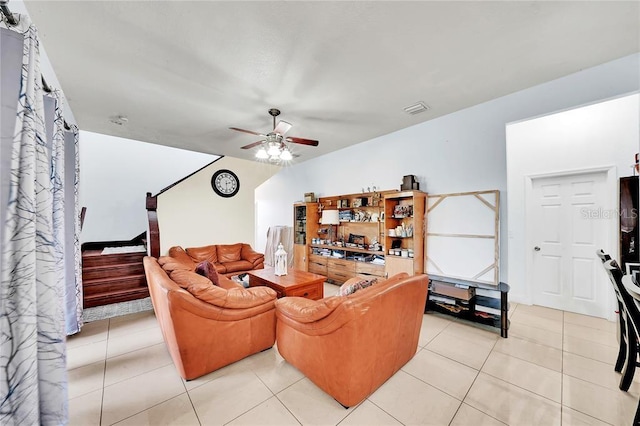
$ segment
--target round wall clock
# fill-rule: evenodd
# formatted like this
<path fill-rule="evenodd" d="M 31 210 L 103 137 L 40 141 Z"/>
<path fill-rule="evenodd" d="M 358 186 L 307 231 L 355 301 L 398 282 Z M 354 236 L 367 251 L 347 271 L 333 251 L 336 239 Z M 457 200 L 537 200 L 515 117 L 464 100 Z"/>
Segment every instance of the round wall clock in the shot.
<path fill-rule="evenodd" d="M 233 197 L 238 193 L 240 185 L 239 179 L 235 173 L 229 170 L 225 169 L 220 169 L 213 174 L 211 181 L 211 185 L 216 194 L 222 197 Z"/>

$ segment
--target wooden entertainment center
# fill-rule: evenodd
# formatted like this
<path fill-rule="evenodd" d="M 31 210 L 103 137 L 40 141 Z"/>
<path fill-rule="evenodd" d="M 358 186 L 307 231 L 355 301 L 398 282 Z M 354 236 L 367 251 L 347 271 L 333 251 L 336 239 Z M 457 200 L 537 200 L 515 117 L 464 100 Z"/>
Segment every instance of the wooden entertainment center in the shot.
<path fill-rule="evenodd" d="M 430 289 L 425 308 L 498 328 L 503 338 L 508 336 L 508 285 L 499 281 L 499 191 L 494 190 L 432 195 L 416 190 L 406 191 L 389 190 L 385 191 L 320 197 L 317 202 L 298 203 L 294 205 L 294 268 L 325 276 L 329 281 L 340 284 L 353 277 L 388 277 L 403 271 L 412 275 L 426 273 L 430 276 Z M 322 211 L 338 210 L 339 220 L 337 225 L 322 224 Z M 427 217 L 430 223 L 427 235 Z"/>
<path fill-rule="evenodd" d="M 412 274 L 424 272 L 424 234 L 426 225 L 425 210 L 427 194 L 418 190 L 404 191 L 387 190 L 383 191 L 339 195 L 319 198 L 317 202 L 298 203 L 294 204 L 294 268 L 326 276 L 331 282 L 342 283 L 351 277 L 385 277 L 401 272 Z M 322 224 L 322 211 L 337 210 L 340 221 L 335 225 Z"/>

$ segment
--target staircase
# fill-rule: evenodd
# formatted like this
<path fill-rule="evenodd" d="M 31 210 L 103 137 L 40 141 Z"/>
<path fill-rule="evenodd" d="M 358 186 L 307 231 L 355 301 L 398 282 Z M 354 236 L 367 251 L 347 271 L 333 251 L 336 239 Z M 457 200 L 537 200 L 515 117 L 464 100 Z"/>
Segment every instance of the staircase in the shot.
<path fill-rule="evenodd" d="M 101 254 L 104 247 L 135 245 L 136 239 L 128 242 L 90 243 L 83 245 L 82 251 L 83 304 L 87 308 L 128 301 L 149 297 L 149 293 L 144 272 L 143 259 L 145 252 L 110 254 Z"/>

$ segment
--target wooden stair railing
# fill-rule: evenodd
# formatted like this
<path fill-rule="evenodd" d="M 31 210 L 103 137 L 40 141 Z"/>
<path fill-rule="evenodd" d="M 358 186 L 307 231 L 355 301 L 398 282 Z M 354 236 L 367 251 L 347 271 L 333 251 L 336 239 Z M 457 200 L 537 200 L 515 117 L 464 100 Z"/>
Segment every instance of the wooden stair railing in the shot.
<path fill-rule="evenodd" d="M 149 226 L 148 245 L 148 249 L 150 256 L 157 258 L 160 256 L 160 234 L 157 213 L 157 196 L 152 196 L 150 192 L 147 192 L 146 197 L 146 207 L 148 215 Z"/>

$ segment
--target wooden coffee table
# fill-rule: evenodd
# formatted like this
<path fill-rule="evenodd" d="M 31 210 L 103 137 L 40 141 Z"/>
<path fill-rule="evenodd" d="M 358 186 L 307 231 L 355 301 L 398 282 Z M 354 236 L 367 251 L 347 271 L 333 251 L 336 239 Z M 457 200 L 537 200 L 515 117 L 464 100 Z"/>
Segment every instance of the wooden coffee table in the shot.
<path fill-rule="evenodd" d="M 281 276 L 276 276 L 273 268 L 266 268 L 248 272 L 250 287 L 259 286 L 268 286 L 277 292 L 277 297 L 294 296 L 303 297 L 315 300 L 323 298 L 324 282 L 327 278 L 324 276 L 294 269 L 288 269 L 287 275 Z"/>

